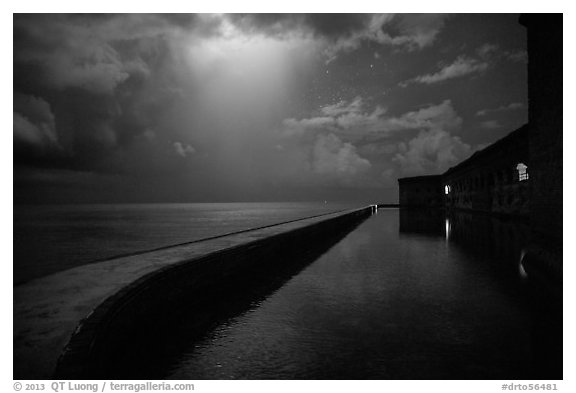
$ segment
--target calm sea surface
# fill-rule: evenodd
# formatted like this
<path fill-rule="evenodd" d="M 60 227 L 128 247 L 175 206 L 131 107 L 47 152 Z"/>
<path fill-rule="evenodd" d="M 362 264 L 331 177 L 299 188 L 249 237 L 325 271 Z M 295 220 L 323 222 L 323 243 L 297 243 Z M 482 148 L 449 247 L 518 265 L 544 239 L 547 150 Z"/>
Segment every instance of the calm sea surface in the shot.
<path fill-rule="evenodd" d="M 133 204 L 111 205 L 41 206 L 14 206 L 14 280 L 15 284 L 77 266 L 123 254 L 137 252 L 229 233 L 358 206 L 350 204 L 298 203 L 201 203 L 197 204 Z"/>

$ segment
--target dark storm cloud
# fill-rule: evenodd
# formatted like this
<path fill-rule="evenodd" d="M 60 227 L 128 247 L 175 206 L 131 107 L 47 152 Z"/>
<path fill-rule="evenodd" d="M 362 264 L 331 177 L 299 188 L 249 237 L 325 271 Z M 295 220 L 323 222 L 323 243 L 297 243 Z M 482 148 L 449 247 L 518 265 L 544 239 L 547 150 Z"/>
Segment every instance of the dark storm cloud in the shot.
<path fill-rule="evenodd" d="M 409 39 L 418 40 L 422 46 L 430 43 L 441 29 L 448 15 L 438 14 L 343 14 L 235 14 L 228 17 L 232 22 L 244 29 L 273 34 L 286 33 L 298 29 L 306 33 L 311 33 L 319 37 L 329 38 L 334 40 L 369 30 L 376 34 L 382 32 L 389 36 L 391 40 L 398 39 L 397 43 Z"/>
<path fill-rule="evenodd" d="M 324 52 L 328 57 L 328 62 L 333 61 L 339 53 L 357 49 L 364 42 L 371 42 L 404 48 L 408 50 L 416 50 L 432 45 L 449 15 L 441 14 L 287 14 L 253 14 L 251 15 L 233 15 L 229 18 L 234 24 L 247 31 L 279 36 L 294 35 L 309 35 L 317 39 L 323 39 L 330 45 Z"/>
<path fill-rule="evenodd" d="M 42 166 L 62 166 L 62 160 L 68 161 L 66 166 L 80 170 L 121 170 L 121 168 L 112 168 L 106 157 L 116 150 L 129 146 L 133 139 L 154 125 L 155 115 L 170 104 L 169 83 L 164 83 L 160 90 L 150 78 L 151 74 L 162 75 L 161 70 L 171 61 L 170 38 L 184 28 L 193 28 L 197 17 L 185 15 L 15 15 L 14 20 L 14 84 L 15 94 L 14 121 L 15 144 L 17 148 L 15 163 L 38 164 L 38 156 L 43 157 Z M 46 112 L 44 120 L 32 115 L 30 107 L 34 104 Z M 34 160 L 26 160 L 27 156 L 33 156 Z"/>
<path fill-rule="evenodd" d="M 16 15 L 14 19 L 14 61 L 16 70 L 23 70 L 21 79 L 32 79 L 27 81 L 21 80 L 24 85 L 28 82 L 59 90 L 70 88 L 77 88 L 96 94 L 113 94 L 116 88 L 131 78 L 144 77 L 150 74 L 150 69 L 166 52 L 163 47 L 172 38 L 185 28 L 199 35 L 212 33 L 214 23 L 199 23 L 196 16 L 164 15 L 51 15 Z M 27 71 L 32 69 L 39 71 L 34 75 Z"/>
<path fill-rule="evenodd" d="M 327 37 L 336 38 L 350 35 L 355 32 L 365 29 L 370 21 L 371 17 L 369 14 L 312 14 L 305 17 L 306 24 L 314 30 L 316 34 Z"/>
<path fill-rule="evenodd" d="M 306 33 L 311 33 L 316 36 L 333 39 L 349 36 L 353 33 L 367 28 L 371 18 L 371 14 L 259 14 L 237 14 L 230 16 L 230 19 L 241 28 L 252 31 L 258 31 L 270 34 L 285 34 L 294 30 L 299 30 Z"/>
<path fill-rule="evenodd" d="M 13 96 L 14 104 L 13 120 L 14 150 L 15 164 L 24 164 L 43 165 L 51 162 L 55 165 L 61 165 L 65 155 L 56 131 L 55 118 L 50 106 L 46 101 L 41 98 L 17 93 Z"/>

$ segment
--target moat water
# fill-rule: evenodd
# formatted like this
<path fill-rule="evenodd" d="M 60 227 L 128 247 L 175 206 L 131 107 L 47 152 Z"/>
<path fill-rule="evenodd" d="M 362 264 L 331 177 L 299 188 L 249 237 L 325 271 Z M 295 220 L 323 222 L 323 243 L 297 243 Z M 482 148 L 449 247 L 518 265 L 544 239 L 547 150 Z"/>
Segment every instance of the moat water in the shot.
<path fill-rule="evenodd" d="M 277 288 L 230 313 L 211 329 L 200 335 L 188 334 L 187 323 L 192 324 L 196 317 L 192 309 L 171 332 L 154 336 L 155 346 L 164 349 L 146 364 L 161 378 L 185 379 L 562 379 L 562 349 L 561 304 L 532 284 L 519 264 L 521 250 L 527 241 L 528 229 L 526 223 L 467 214 L 445 216 L 443 212 L 403 211 L 396 209 L 381 209 L 340 240 L 326 252 Z"/>

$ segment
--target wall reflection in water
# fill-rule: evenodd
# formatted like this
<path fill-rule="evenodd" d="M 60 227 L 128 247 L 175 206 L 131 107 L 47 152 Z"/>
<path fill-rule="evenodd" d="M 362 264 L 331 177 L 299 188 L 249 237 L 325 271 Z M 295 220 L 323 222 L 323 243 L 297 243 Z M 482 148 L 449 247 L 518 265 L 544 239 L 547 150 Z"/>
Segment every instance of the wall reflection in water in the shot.
<path fill-rule="evenodd" d="M 539 373 L 544 378 L 562 378 L 562 299 L 557 297 L 550 288 L 542 287 L 537 277 L 529 277 L 521 263 L 523 251 L 529 244 L 530 227 L 527 220 L 514 218 L 505 218 L 482 214 L 459 211 L 445 211 L 441 209 L 401 209 L 399 231 L 401 236 L 444 237 L 448 247 L 462 251 L 487 265 L 493 277 L 499 278 L 502 285 L 509 287 L 510 291 L 515 291 L 514 282 L 519 285 L 526 298 L 528 311 L 531 316 L 531 326 L 526 326 L 530 331 L 533 342 L 534 358 L 538 364 Z"/>
<path fill-rule="evenodd" d="M 413 234 L 443 237 L 454 245 L 483 256 L 490 256 L 496 259 L 508 261 L 512 263 L 519 262 L 521 251 L 527 244 L 529 232 L 528 223 L 524 220 L 508 218 L 500 218 L 488 215 L 463 212 L 446 212 L 440 209 L 400 209 L 400 234 Z"/>
<path fill-rule="evenodd" d="M 404 235 L 414 234 L 435 237 L 444 237 L 452 246 L 485 258 L 492 263 L 498 263 L 500 269 L 506 267 L 521 277 L 520 259 L 523 249 L 528 244 L 529 234 L 529 226 L 526 220 L 511 218 L 504 218 L 481 214 L 459 211 L 453 211 L 447 212 L 440 209 L 400 209 L 400 233 Z"/>

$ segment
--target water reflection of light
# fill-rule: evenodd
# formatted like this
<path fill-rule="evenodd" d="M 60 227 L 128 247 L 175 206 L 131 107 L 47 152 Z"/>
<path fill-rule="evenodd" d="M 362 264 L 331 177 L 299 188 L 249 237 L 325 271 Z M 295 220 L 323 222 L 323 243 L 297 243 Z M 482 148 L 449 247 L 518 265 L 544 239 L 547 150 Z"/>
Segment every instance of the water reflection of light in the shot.
<path fill-rule="evenodd" d="M 445 223 L 445 233 L 446 241 L 449 241 L 451 229 L 451 225 L 449 219 L 450 218 L 446 218 Z"/>
<path fill-rule="evenodd" d="M 521 253 L 518 266 L 519 274 L 522 279 L 527 279 L 528 277 L 528 275 L 523 265 L 523 261 L 526 255 L 526 254 L 525 250 L 522 250 Z"/>

